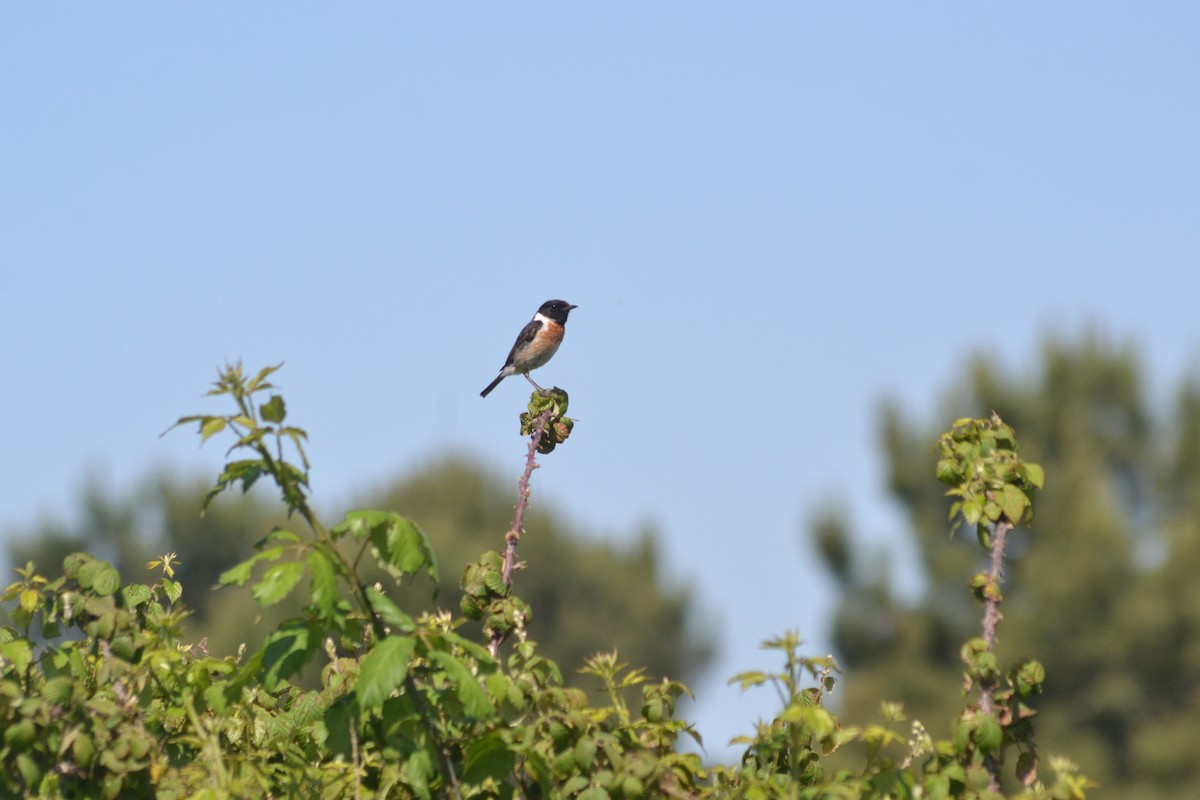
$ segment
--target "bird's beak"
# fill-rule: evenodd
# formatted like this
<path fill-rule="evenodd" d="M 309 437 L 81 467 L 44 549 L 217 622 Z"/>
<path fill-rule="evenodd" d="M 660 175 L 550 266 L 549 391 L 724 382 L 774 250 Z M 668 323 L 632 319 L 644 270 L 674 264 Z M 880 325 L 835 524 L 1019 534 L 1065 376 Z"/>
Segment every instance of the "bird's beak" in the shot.
<path fill-rule="evenodd" d="M 568 311 L 571 310 L 578 308 L 578 305 L 570 305 L 569 303 L 568 307 Z"/>

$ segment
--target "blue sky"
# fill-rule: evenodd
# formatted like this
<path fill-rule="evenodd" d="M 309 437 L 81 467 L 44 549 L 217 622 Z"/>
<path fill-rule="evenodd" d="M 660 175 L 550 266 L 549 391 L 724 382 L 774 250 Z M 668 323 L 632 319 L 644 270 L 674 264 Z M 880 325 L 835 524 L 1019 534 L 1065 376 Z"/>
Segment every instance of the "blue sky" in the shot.
<path fill-rule="evenodd" d="M 648 522 L 660 527 L 672 578 L 694 582 L 721 635 L 723 654 L 692 713 L 713 754 L 773 706 L 722 684 L 734 671 L 771 665 L 756 643 L 793 627 L 824 653 L 831 588 L 800 536 L 805 519 L 831 500 L 850 507 L 865 544 L 895 548 L 903 579 L 902 522 L 883 494 L 873 415 L 882 396 L 928 418 L 968 352 L 991 352 L 1016 369 L 1031 368 L 1040 339 L 1092 325 L 1142 348 L 1158 393 L 1197 365 L 1197 257 L 1200 253 L 1200 10 L 1191 3 L 844 4 L 576 4 L 6 4 L 0 11 L 0 328 L 9 379 L 2 395 L 0 530 L 67 513 L 89 469 L 116 488 L 130 486 L 149 467 L 215 471 L 221 450 L 199 450 L 190 434 L 157 435 L 180 414 L 219 409 L 199 398 L 220 362 L 242 358 L 251 367 L 286 361 L 280 377 L 294 421 L 310 429 L 317 501 L 330 508 L 449 449 L 476 454 L 516 477 L 523 449 L 513 427 L 528 387 L 514 380 L 480 400 L 520 326 L 550 296 L 576 303 L 563 349 L 538 377 L 570 391 L 577 432 L 535 475 L 534 501 L 552 503 L 607 537 Z"/>

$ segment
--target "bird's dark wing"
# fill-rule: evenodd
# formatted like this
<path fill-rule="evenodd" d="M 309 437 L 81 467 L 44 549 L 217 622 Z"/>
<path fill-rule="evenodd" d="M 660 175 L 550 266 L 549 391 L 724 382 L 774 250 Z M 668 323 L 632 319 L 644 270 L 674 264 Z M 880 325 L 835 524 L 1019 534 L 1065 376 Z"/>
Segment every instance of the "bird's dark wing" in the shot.
<path fill-rule="evenodd" d="M 534 340 L 537 334 L 543 326 L 543 322 L 534 318 L 522 330 L 518 336 L 511 350 L 505 363 L 506 367 L 512 364 L 517 351 Z"/>

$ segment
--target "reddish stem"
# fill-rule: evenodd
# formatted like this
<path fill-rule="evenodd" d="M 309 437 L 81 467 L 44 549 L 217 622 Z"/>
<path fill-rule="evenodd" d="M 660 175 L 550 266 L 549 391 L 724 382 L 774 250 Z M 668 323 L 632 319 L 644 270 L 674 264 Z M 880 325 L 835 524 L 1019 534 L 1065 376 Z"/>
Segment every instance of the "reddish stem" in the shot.
<path fill-rule="evenodd" d="M 1012 530 L 1014 526 L 1006 515 L 1002 515 L 992 530 L 992 539 L 990 552 L 991 562 L 988 574 L 988 590 L 985 594 L 982 627 L 983 638 L 989 652 L 994 652 L 997 639 L 996 631 L 1002 616 L 1000 609 L 1000 586 L 1003 575 L 1004 554 L 1007 536 Z M 995 712 L 992 693 L 997 683 L 994 678 L 980 681 L 980 708 L 983 713 L 991 715 Z M 990 775 L 990 783 L 993 790 L 999 791 L 999 766 L 993 757 L 989 756 L 984 761 Z"/>
<path fill-rule="evenodd" d="M 551 415 L 551 409 L 546 409 L 536 418 L 531 433 L 527 454 L 525 469 L 518 483 L 519 496 L 512 525 L 505 536 L 506 545 L 502 575 L 505 587 L 511 591 L 513 573 L 516 568 L 516 552 L 521 536 L 524 532 L 523 518 L 528 505 L 530 493 L 529 483 L 533 470 L 537 468 L 536 457 L 538 445 L 544 434 Z M 497 653 L 502 640 L 498 632 L 493 634 L 489 647 L 493 658 Z"/>

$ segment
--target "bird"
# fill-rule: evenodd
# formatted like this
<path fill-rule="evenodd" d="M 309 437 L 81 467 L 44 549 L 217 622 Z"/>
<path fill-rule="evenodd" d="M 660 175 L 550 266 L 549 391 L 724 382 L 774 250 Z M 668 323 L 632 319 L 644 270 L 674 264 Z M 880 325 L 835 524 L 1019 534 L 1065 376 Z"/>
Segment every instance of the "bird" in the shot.
<path fill-rule="evenodd" d="M 562 341 L 569 312 L 578 307 L 563 300 L 549 300 L 542 304 L 532 319 L 521 331 L 497 377 L 479 395 L 485 398 L 504 378 L 522 373 L 539 392 L 545 391 L 529 376 L 529 372 L 546 364 L 556 352 Z"/>

